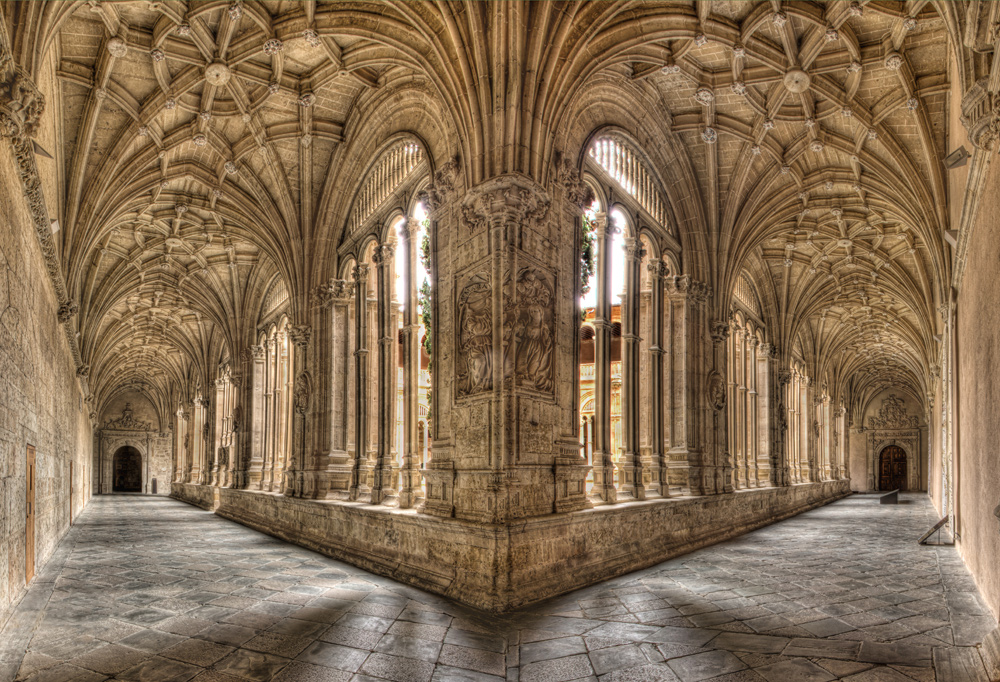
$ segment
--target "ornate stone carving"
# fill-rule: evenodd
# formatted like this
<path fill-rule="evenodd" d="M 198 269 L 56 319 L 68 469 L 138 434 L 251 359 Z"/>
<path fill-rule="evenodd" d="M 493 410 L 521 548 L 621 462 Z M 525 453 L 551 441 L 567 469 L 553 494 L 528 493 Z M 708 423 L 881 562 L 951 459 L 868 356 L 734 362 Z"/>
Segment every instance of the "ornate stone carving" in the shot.
<path fill-rule="evenodd" d="M 309 343 L 311 336 L 311 327 L 308 325 L 298 324 L 296 325 L 289 325 L 288 330 L 289 338 L 296 347 L 300 349 L 305 348 Z"/>
<path fill-rule="evenodd" d="M 433 180 L 426 189 L 420 192 L 419 196 L 429 215 L 432 215 L 443 206 L 452 200 L 461 165 L 460 157 L 457 155 L 444 164 L 434 173 Z"/>
<path fill-rule="evenodd" d="M 715 411 L 720 412 L 724 410 L 726 406 L 726 393 L 725 380 L 719 372 L 714 371 L 709 374 L 707 386 L 709 400 L 712 407 Z"/>
<path fill-rule="evenodd" d="M 555 184 L 563 189 L 567 200 L 582 211 L 594 201 L 593 192 L 589 186 L 581 180 L 578 169 L 571 159 L 558 152 L 555 155 Z"/>
<path fill-rule="evenodd" d="M 524 225 L 543 219 L 547 214 L 551 200 L 542 188 L 527 178 L 515 175 L 498 176 L 483 183 L 468 193 L 462 203 L 462 212 L 465 223 L 473 231 L 484 228 L 492 223 L 500 222 Z"/>
<path fill-rule="evenodd" d="M 513 293 L 510 286 L 505 287 L 504 318 L 504 378 L 513 376 L 515 385 L 549 393 L 554 389 L 554 292 L 548 275 L 536 269 L 526 268 L 519 273 Z"/>
<path fill-rule="evenodd" d="M 869 429 L 896 429 L 915 428 L 919 426 L 919 418 L 914 415 L 908 415 L 903 401 L 892 394 L 882 401 L 882 405 L 877 416 L 869 417 Z"/>
<path fill-rule="evenodd" d="M 961 122 L 966 129 L 971 143 L 977 147 L 986 150 L 993 150 L 997 139 L 1000 134 L 1000 96 L 990 93 L 988 85 L 989 79 L 984 77 L 975 83 L 962 99 L 962 109 Z"/>
<path fill-rule="evenodd" d="M 313 302 L 316 307 L 328 308 L 336 302 L 347 303 L 353 297 L 355 282 L 349 280 L 339 279 L 331 279 L 327 283 L 317 286 L 313 291 Z"/>
<path fill-rule="evenodd" d="M 85 364 L 78 367 L 76 371 L 77 375 L 83 378 L 89 377 L 90 371 L 90 365 Z"/>
<path fill-rule="evenodd" d="M 122 414 L 118 419 L 109 419 L 103 426 L 104 429 L 118 430 L 144 431 L 150 430 L 150 424 L 147 422 L 139 421 L 134 418 L 131 403 L 128 401 L 123 409 Z"/>
<path fill-rule="evenodd" d="M 60 305 L 57 311 L 57 318 L 60 323 L 65 323 L 78 313 L 78 305 L 70 301 L 66 301 Z"/>
<path fill-rule="evenodd" d="M 19 67 L 8 65 L 7 71 L 0 76 L 0 134 L 11 137 L 33 137 L 39 120 L 44 110 L 45 100 L 26 71 Z"/>
<path fill-rule="evenodd" d="M 730 332 L 729 325 L 725 320 L 716 320 L 711 323 L 710 330 L 710 335 L 715 345 L 717 346 L 723 343 L 728 337 Z"/>
<path fill-rule="evenodd" d="M 308 410 L 312 391 L 311 384 L 311 377 L 308 372 L 301 372 L 296 378 L 293 388 L 293 406 L 296 413 L 303 416 Z"/>
<path fill-rule="evenodd" d="M 493 333 L 492 288 L 487 274 L 478 274 L 470 278 L 461 291 L 458 298 L 458 332 L 456 360 L 456 390 L 459 397 L 472 395 L 493 389 L 492 337 Z"/>

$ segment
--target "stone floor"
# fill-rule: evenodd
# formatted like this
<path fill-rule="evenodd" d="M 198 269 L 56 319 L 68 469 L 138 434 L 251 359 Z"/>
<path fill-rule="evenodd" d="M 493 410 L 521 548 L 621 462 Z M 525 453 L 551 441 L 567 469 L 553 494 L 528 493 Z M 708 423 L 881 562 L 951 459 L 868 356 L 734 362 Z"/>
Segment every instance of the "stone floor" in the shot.
<path fill-rule="evenodd" d="M 576 592 L 502 618 L 491 617 L 253 531 L 177 501 L 160 498 L 96 497 L 35 582 L 0 636 L 0 681 L 12 678 L 34 682 L 79 680 L 316 681 L 483 681 L 558 682 L 566 680 L 722 682 L 923 681 L 958 682 L 970 678 L 979 660 L 975 645 L 995 626 L 953 546 L 917 546 L 916 539 L 935 519 L 925 496 L 909 495 L 897 506 L 880 506 L 875 497 L 855 496 L 724 543 Z"/>

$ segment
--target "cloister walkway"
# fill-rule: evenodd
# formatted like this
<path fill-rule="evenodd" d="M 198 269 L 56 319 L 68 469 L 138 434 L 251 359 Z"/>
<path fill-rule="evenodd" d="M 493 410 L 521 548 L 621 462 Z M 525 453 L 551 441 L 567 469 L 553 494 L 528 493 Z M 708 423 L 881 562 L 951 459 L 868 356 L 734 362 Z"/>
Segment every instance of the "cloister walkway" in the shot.
<path fill-rule="evenodd" d="M 0 680 L 60 681 L 123 680 L 226 682 L 250 680 L 372 682 L 486 681 L 557 682 L 565 680 L 779 682 L 849 680 L 853 682 L 962 681 L 978 659 L 974 645 L 996 626 L 953 546 L 917 546 L 916 539 L 935 519 L 925 496 L 905 495 L 900 506 L 880 506 L 875 497 L 855 496 L 718 545 L 498 618 L 487 615 L 272 538 L 169 498 L 95 497 L 34 583 L 0 636 Z"/>

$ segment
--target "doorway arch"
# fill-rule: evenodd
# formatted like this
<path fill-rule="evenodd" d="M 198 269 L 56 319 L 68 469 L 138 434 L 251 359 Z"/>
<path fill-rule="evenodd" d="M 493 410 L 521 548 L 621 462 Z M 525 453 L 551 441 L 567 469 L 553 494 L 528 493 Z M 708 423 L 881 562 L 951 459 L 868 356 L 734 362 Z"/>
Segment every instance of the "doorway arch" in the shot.
<path fill-rule="evenodd" d="M 112 492 L 142 492 L 142 455 L 137 449 L 131 446 L 123 446 L 118 449 L 113 456 L 112 471 Z"/>
<path fill-rule="evenodd" d="M 889 445 L 882 450 L 879 457 L 879 468 L 878 489 L 885 491 L 897 490 L 906 491 L 908 487 L 908 466 L 906 450 L 897 445 Z"/>

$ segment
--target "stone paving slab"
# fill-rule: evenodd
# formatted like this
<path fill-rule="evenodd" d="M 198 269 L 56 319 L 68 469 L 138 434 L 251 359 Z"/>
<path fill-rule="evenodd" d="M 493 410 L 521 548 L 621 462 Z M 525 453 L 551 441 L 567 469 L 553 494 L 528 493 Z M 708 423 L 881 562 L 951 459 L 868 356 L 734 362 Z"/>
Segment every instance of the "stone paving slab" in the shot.
<path fill-rule="evenodd" d="M 880 506 L 863 497 L 849 498 L 733 540 L 503 616 L 491 616 L 267 536 L 174 500 L 111 496 L 94 498 L 1 633 L 0 682 L 94 680 L 245 682 L 249 680 L 369 682 L 557 682 L 583 680 L 603 682 L 829 682 L 957 682 L 985 680 L 976 644 L 996 626 L 952 546 L 916 546 L 915 539 L 934 517 L 925 496 L 903 495 L 899 506 Z"/>

